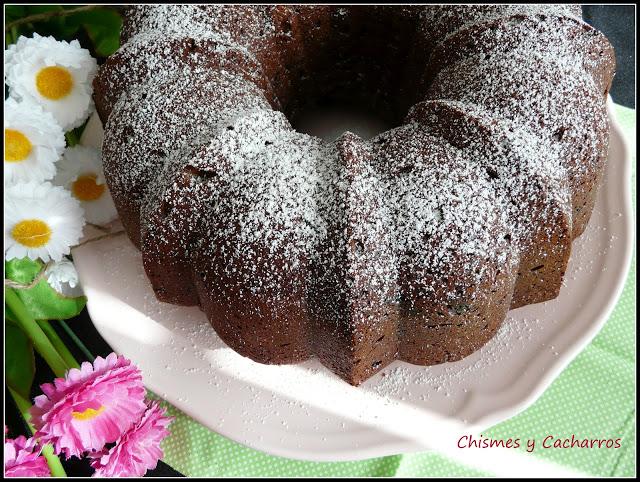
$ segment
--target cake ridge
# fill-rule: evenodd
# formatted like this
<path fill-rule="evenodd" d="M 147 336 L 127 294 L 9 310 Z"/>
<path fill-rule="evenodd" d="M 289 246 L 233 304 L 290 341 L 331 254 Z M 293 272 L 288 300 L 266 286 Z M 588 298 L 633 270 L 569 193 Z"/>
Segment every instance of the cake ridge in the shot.
<path fill-rule="evenodd" d="M 579 20 L 576 6 L 473 6 L 369 7 L 385 14 L 376 18 L 363 6 L 188 6 L 132 6 L 125 16 L 122 47 L 101 69 L 95 82 L 96 104 L 105 125 L 105 176 L 130 239 L 142 250 L 144 267 L 159 300 L 201 307 L 222 339 L 237 352 L 263 363 L 292 363 L 313 356 L 349 382 L 357 385 L 396 359 L 427 365 L 463 358 L 493 337 L 510 308 L 557 297 L 573 241 L 586 227 L 606 158 L 608 127 L 604 103 L 615 65 L 612 50 L 603 36 Z M 301 106 L 295 89 L 341 96 L 369 87 L 381 102 L 413 105 L 400 125 L 367 141 L 348 131 L 332 143 L 295 131 L 287 118 Z M 317 83 L 308 80 L 335 46 L 336 67 L 321 71 Z M 373 61 L 375 54 L 404 73 L 397 83 Z M 380 21 L 391 24 L 389 39 L 379 39 Z M 346 94 L 335 83 L 343 66 Z M 409 36 L 414 46 L 398 57 Z"/>

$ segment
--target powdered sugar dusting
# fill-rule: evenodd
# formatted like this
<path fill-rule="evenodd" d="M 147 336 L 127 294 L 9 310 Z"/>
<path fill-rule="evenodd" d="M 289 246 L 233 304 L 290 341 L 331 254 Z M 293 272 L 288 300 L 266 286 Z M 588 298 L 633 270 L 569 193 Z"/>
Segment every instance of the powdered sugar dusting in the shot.
<path fill-rule="evenodd" d="M 187 6 L 143 6 L 130 9 L 123 33 L 127 41 L 98 77 L 101 114 L 109 116 L 104 147 L 106 177 L 130 236 L 139 239 L 147 265 L 169 258 L 177 268 L 166 269 L 163 289 L 169 299 L 192 302 L 171 284 L 194 282 L 198 303 L 219 317 L 217 323 L 233 325 L 234 337 L 245 328 L 255 337 L 273 337 L 294 330 L 288 320 L 292 309 L 301 325 L 316 323 L 317 312 L 337 326 L 332 334 L 340 344 L 345 332 L 356 333 L 349 348 L 354 366 L 366 358 L 375 371 L 382 363 L 383 354 L 357 354 L 386 331 L 409 320 L 425 302 L 449 306 L 450 315 L 427 313 L 419 324 L 447 331 L 432 347 L 442 353 L 434 363 L 477 349 L 480 341 L 466 341 L 450 329 L 476 326 L 481 341 L 498 327 L 517 285 L 523 260 L 532 253 L 544 261 L 527 259 L 526 275 L 541 269 L 532 285 L 559 284 L 571 240 L 585 227 L 606 154 L 608 129 L 603 93 L 610 81 L 607 44 L 574 17 L 579 12 L 572 6 L 429 7 L 401 12 L 414 17 L 416 45 L 430 48 L 422 54 L 426 71 L 408 72 L 412 85 L 426 84 L 404 124 L 367 142 L 348 132 L 333 143 L 296 132 L 277 108 L 293 62 L 306 45 L 294 23 L 301 17 L 320 28 L 323 14 L 335 17 L 339 25 L 359 16 L 349 8 L 266 6 Z M 245 310 L 270 329 L 232 324 Z M 361 333 L 363 320 L 380 332 Z M 237 292 L 226 291 L 222 279 L 239 287 Z M 237 346 L 244 347 L 249 338 L 238 335 Z M 256 358 L 269 351 L 267 338 Z M 199 265 L 183 282 L 192 262 Z M 330 286 L 331 296 L 316 294 Z M 552 291 L 536 288 L 547 299 Z M 414 348 L 428 353 L 429 345 Z"/>

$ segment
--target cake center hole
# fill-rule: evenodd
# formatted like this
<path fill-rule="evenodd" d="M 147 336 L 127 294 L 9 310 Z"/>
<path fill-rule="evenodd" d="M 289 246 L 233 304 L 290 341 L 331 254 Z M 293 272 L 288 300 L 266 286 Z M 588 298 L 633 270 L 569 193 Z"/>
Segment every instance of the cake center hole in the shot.
<path fill-rule="evenodd" d="M 421 82 L 426 66 L 418 63 L 425 55 L 416 55 L 414 39 L 418 26 L 418 15 L 394 6 L 379 6 L 351 5 L 337 9 L 321 7 L 301 16 L 283 28 L 282 37 L 285 46 L 282 65 L 274 67 L 271 82 L 278 99 L 279 107 L 297 131 L 319 137 L 327 141 L 333 141 L 347 130 L 365 139 L 369 139 L 402 123 L 410 107 L 424 97 Z"/>
<path fill-rule="evenodd" d="M 363 140 L 368 140 L 394 127 L 393 123 L 377 114 L 360 106 L 349 105 L 336 102 L 329 102 L 318 105 L 314 105 L 304 109 L 291 119 L 292 125 L 298 132 L 318 137 L 328 142 L 333 141 L 348 131 L 360 136 Z"/>

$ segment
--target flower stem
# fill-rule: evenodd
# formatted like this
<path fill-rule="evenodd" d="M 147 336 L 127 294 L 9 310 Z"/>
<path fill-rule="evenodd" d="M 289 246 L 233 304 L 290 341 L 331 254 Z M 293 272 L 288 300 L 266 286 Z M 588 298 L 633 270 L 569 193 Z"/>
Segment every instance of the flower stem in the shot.
<path fill-rule="evenodd" d="M 54 452 L 53 446 L 49 444 L 45 444 L 42 448 L 42 454 L 46 459 L 53 477 L 68 477 L 64 469 L 58 456 Z"/>
<path fill-rule="evenodd" d="M 51 324 L 48 320 L 38 320 L 37 323 L 40 327 L 66 364 L 71 368 L 80 368 L 80 365 L 73 355 L 68 349 Z"/>
<path fill-rule="evenodd" d="M 12 311 L 16 318 L 17 323 L 30 340 L 37 352 L 41 355 L 57 377 L 64 377 L 68 367 L 64 360 L 56 350 L 45 334 L 29 313 L 23 303 L 13 289 L 5 287 L 5 302 Z"/>
<path fill-rule="evenodd" d="M 93 362 L 95 359 L 95 357 L 78 337 L 64 320 L 57 320 L 65 332 L 73 341 L 82 352 L 86 356 L 89 361 Z"/>
<path fill-rule="evenodd" d="M 66 477 L 67 475 L 58 457 L 53 453 L 53 447 L 49 444 L 47 444 L 42 447 L 42 453 L 46 460 L 49 466 L 52 477 Z M 10 387 L 8 388 L 23 418 L 27 424 L 32 434 L 36 431 L 29 421 L 30 419 L 30 410 L 31 406 L 29 402 Z"/>
<path fill-rule="evenodd" d="M 16 318 L 15 316 L 9 307 L 5 305 L 5 320 L 15 324 L 16 322 Z"/>

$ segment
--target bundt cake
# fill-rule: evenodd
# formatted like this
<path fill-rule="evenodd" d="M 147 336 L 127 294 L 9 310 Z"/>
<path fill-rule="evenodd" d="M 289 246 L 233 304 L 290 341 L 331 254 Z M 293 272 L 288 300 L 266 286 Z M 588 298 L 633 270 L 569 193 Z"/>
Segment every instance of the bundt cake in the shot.
<path fill-rule="evenodd" d="M 557 297 L 573 244 L 588 222 L 607 157 L 609 130 L 605 103 L 615 68 L 614 52 L 605 37 L 581 20 L 580 6 L 526 5 L 460 6 L 293 6 L 289 5 L 143 6 L 126 9 L 119 50 L 102 65 L 94 84 L 96 108 L 106 128 L 103 149 L 105 177 L 129 237 L 141 251 L 144 267 L 159 301 L 200 306 L 223 341 L 240 354 L 265 364 L 295 363 L 313 356 L 350 384 L 359 384 L 396 359 L 426 366 L 461 359 L 478 349 L 495 334 L 509 309 Z M 332 143 L 295 131 L 291 124 L 304 109 L 329 102 L 360 105 L 397 126 L 367 141 L 348 131 Z"/>

